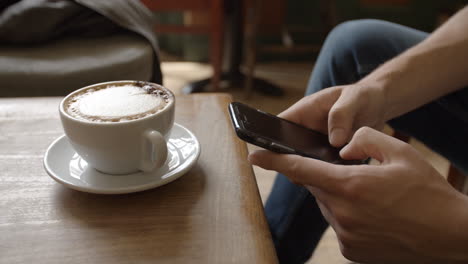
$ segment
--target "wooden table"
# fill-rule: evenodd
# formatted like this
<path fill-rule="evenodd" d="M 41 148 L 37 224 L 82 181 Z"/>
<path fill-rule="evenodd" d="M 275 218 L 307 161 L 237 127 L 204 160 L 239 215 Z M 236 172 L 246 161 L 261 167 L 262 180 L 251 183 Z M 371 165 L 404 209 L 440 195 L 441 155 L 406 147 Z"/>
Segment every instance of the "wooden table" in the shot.
<path fill-rule="evenodd" d="M 227 105 L 230 101 L 229 95 L 205 94 L 177 97 L 176 121 L 191 130 L 198 138 L 202 147 L 202 153 L 198 162 L 190 172 L 172 183 L 152 190 L 127 195 L 100 195 L 84 193 L 68 189 L 52 180 L 43 169 L 43 155 L 49 144 L 63 133 L 58 114 L 58 105 L 61 98 L 24 98 L 0 99 L 0 263 L 99 263 L 276 263 L 277 261 L 251 165 L 246 160 L 247 150 L 245 144 L 235 137 L 227 112 Z"/>

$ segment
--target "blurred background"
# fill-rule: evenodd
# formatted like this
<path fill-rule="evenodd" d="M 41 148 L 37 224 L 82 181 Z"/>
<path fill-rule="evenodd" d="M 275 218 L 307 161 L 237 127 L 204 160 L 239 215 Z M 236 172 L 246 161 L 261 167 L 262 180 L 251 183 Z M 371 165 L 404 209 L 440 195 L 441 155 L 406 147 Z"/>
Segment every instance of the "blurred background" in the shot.
<path fill-rule="evenodd" d="M 110 80 L 133 79 L 161 82 L 161 71 L 164 85 L 180 96 L 194 92 L 221 92 L 230 93 L 235 101 L 240 101 L 275 114 L 279 113 L 302 97 L 316 58 L 327 33 L 336 25 L 343 21 L 365 18 L 383 19 L 428 32 L 432 31 L 468 2 L 460 0 L 334 0 L 166 0 L 116 1 L 88 1 L 7 0 L 0 2 L 0 97 L 37 96 L 63 96 L 74 90 L 89 84 Z M 349 263 L 341 255 L 333 231 L 329 229 L 309 263 Z M 450 165 L 445 159 L 430 151 L 417 141 L 410 140 L 442 174 L 447 174 Z M 267 197 L 276 173 L 254 168 L 263 202 Z M 19 11 L 24 12 L 24 16 L 11 16 Z M 154 20 L 143 19 L 149 14 Z"/>
<path fill-rule="evenodd" d="M 259 47 L 258 61 L 286 60 L 291 61 L 313 61 L 318 51 L 326 33 L 333 25 L 348 20 L 364 18 L 373 18 L 386 20 L 405 25 L 428 32 L 434 29 L 456 10 L 464 5 L 466 1 L 449 0 L 445 1 L 405 0 L 338 0 L 334 1 L 314 0 L 272 0 L 263 2 L 256 13 L 260 18 L 257 39 Z M 159 34 L 160 48 L 185 60 L 204 62 L 209 61 L 209 36 L 203 34 L 193 35 L 169 34 Z M 181 24 L 189 26 L 195 26 L 209 25 L 211 20 L 206 8 L 205 10 L 187 10 L 180 12 L 175 11 L 155 12 L 158 22 L 162 24 Z M 284 33 L 288 34 L 293 41 L 294 46 L 285 46 Z M 254 5 L 255 1 L 242 1 L 246 11 Z"/>

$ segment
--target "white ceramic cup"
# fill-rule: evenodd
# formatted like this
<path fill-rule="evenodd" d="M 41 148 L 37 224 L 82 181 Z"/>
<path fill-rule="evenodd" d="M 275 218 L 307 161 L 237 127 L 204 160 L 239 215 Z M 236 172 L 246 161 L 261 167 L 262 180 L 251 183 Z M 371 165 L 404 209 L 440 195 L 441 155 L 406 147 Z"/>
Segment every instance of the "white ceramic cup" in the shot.
<path fill-rule="evenodd" d="M 134 120 L 118 122 L 100 122 L 84 121 L 76 118 L 67 113 L 64 105 L 68 98 L 84 89 L 95 88 L 104 86 L 115 85 L 135 84 L 135 81 L 115 81 L 91 85 L 75 91 L 65 97 L 60 104 L 59 109 L 61 121 L 64 131 L 75 151 L 92 167 L 106 174 L 127 174 L 139 171 L 152 171 L 164 165 L 167 158 L 167 142 L 174 122 L 175 98 L 172 92 L 168 91 L 172 97 L 172 101 L 162 110 L 156 113 Z"/>

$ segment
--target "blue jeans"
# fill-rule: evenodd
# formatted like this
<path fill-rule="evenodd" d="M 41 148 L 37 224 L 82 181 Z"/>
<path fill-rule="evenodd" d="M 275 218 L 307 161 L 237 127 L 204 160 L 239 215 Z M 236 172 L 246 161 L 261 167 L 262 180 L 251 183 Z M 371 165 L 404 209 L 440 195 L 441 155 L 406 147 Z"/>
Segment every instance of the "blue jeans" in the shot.
<path fill-rule="evenodd" d="M 336 27 L 328 36 L 320 53 L 308 85 L 306 95 L 313 93 L 325 88 L 339 85 L 350 84 L 358 81 L 386 61 L 396 56 L 412 46 L 422 41 L 428 34 L 423 32 L 399 25 L 387 22 L 375 20 L 360 20 L 343 23 Z M 304 188 L 291 183 L 284 175 L 278 174 L 265 207 L 266 214 L 280 263 L 304 263 L 309 259 L 328 224 L 323 217 L 313 196 Z M 465 151 L 468 147 L 468 89 L 466 88 L 432 102 L 389 122 L 392 127 L 404 134 L 416 138 L 451 161 L 454 165 L 466 173 L 468 169 L 468 155 Z"/>

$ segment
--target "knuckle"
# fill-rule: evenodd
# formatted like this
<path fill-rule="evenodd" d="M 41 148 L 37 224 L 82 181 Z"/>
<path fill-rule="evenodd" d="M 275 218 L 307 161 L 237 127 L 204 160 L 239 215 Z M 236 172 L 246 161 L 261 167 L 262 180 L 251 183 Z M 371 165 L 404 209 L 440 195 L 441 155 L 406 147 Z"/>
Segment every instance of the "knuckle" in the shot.
<path fill-rule="evenodd" d="M 286 169 L 285 173 L 288 177 L 292 183 L 300 185 L 299 184 L 301 183 L 300 180 L 299 174 L 301 165 L 299 161 L 296 159 L 291 159 L 288 161 L 288 165 Z"/>
<path fill-rule="evenodd" d="M 347 109 L 345 106 L 339 105 L 340 106 L 335 105 L 330 111 L 329 116 L 330 114 L 330 120 L 332 120 L 334 122 L 338 122 L 342 120 L 346 119 L 347 115 Z"/>
<path fill-rule="evenodd" d="M 366 137 L 370 135 L 372 132 L 373 134 L 373 129 L 367 126 L 362 126 L 364 127 L 361 127 L 356 131 L 355 136 L 362 137 Z"/>

